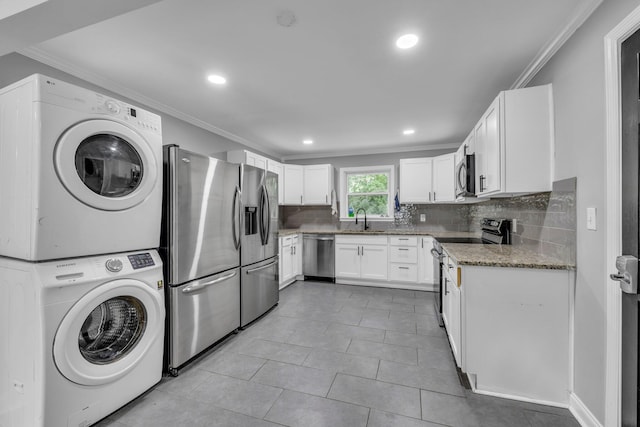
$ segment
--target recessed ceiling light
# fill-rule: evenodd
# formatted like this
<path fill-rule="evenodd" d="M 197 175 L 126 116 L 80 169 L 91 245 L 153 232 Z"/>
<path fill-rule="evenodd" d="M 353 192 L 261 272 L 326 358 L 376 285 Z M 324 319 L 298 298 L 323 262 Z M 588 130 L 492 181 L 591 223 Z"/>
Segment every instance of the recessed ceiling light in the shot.
<path fill-rule="evenodd" d="M 309 139 L 305 139 L 304 141 L 303 139 L 303 144 L 308 145 L 313 144 L 313 140 Z"/>
<path fill-rule="evenodd" d="M 403 134 L 406 135 L 412 135 L 416 132 L 415 131 L 414 129 L 407 129 L 403 131 Z"/>
<path fill-rule="evenodd" d="M 396 46 L 401 49 L 408 49 L 413 47 L 417 44 L 419 39 L 417 35 L 413 34 L 406 34 L 399 37 L 396 41 Z"/>
<path fill-rule="evenodd" d="M 226 84 L 227 81 L 225 77 L 218 75 L 212 75 L 214 74 L 207 76 L 208 81 L 214 84 L 221 85 Z"/>

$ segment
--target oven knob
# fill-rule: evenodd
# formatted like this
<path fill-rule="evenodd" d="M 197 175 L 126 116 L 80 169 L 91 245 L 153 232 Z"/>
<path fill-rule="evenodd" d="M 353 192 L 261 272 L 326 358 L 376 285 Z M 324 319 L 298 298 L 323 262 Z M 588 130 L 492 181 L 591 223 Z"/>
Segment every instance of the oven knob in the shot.
<path fill-rule="evenodd" d="M 118 114 L 120 111 L 120 107 L 115 101 L 111 100 L 107 100 L 105 103 L 105 105 L 108 111 L 114 114 Z"/>
<path fill-rule="evenodd" d="M 113 272 L 118 272 L 122 270 L 123 266 L 123 265 L 122 261 L 116 258 L 111 258 L 106 261 L 105 266 L 108 271 Z"/>

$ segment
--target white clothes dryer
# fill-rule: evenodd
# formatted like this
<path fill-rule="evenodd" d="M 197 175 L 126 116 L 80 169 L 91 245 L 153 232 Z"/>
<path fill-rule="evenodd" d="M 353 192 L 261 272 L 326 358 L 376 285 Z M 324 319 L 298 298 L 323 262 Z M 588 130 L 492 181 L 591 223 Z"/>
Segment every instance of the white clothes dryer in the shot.
<path fill-rule="evenodd" d="M 0 90 L 0 201 L 0 255 L 26 260 L 39 261 L 154 248 L 159 247 L 162 195 L 162 141 L 161 120 L 159 116 L 110 97 L 40 75 L 36 74 Z"/>
<path fill-rule="evenodd" d="M 162 371 L 165 313 L 162 267 L 161 259 L 155 250 L 36 263 L 7 258 L 0 259 L 0 341 L 0 427 L 85 427 L 95 423 L 129 402 L 161 380 Z"/>

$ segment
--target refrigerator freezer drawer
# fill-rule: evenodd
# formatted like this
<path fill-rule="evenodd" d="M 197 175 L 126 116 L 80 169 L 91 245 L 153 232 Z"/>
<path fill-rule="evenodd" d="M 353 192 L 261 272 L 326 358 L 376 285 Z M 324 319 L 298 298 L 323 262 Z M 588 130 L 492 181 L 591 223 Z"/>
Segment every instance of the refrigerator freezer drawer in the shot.
<path fill-rule="evenodd" d="M 169 320 L 170 326 L 168 357 L 168 369 L 176 369 L 208 347 L 235 330 L 240 327 L 240 269 L 237 268 L 175 287 L 169 287 Z"/>
<path fill-rule="evenodd" d="M 273 258 L 241 268 L 241 290 L 240 294 L 241 302 L 241 327 L 245 326 L 262 315 L 279 302 L 279 287 L 278 256 Z"/>

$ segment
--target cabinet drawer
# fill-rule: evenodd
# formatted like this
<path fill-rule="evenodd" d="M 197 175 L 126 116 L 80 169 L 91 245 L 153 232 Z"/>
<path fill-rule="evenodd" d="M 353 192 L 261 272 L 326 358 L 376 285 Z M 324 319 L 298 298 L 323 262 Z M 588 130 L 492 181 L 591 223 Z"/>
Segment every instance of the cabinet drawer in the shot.
<path fill-rule="evenodd" d="M 389 281 L 412 282 L 417 282 L 417 265 L 413 264 L 391 263 L 389 265 Z"/>
<path fill-rule="evenodd" d="M 281 246 L 289 246 L 292 244 L 293 236 L 286 236 L 281 238 Z"/>
<path fill-rule="evenodd" d="M 299 239 L 299 235 L 294 235 L 292 236 L 291 237 L 291 243 L 293 244 L 297 244 Z"/>
<path fill-rule="evenodd" d="M 346 244 L 365 245 L 387 245 L 387 236 L 370 236 L 348 235 L 336 235 L 335 239 L 335 243 L 338 244 L 342 243 Z"/>
<path fill-rule="evenodd" d="M 413 263 L 413 264 L 417 263 L 417 247 L 403 247 L 389 246 L 389 262 Z"/>
<path fill-rule="evenodd" d="M 417 237 L 413 236 L 390 236 L 389 239 L 389 244 L 393 246 L 417 246 Z"/>

